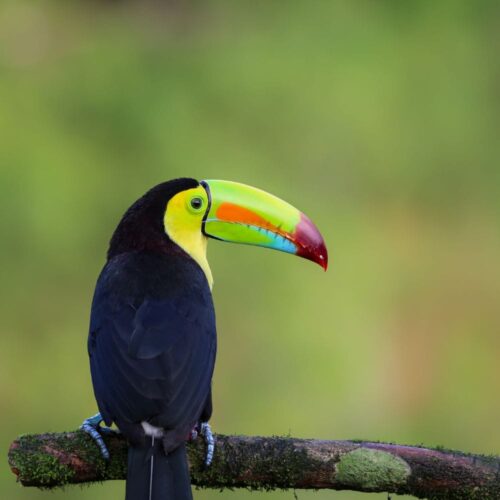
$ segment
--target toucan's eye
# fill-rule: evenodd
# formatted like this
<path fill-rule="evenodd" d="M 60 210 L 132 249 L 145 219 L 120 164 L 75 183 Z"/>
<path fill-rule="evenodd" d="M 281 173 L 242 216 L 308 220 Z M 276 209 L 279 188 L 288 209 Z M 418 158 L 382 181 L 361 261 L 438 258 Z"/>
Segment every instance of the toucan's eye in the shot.
<path fill-rule="evenodd" d="M 195 197 L 191 199 L 190 204 L 193 210 L 198 211 L 203 207 L 203 199 L 199 197 Z"/>

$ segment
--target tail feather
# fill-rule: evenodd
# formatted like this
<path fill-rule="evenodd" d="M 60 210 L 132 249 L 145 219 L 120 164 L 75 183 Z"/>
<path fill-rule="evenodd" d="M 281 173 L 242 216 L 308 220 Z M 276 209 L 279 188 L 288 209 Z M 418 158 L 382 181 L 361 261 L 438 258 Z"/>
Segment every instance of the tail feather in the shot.
<path fill-rule="evenodd" d="M 140 447 L 130 446 L 128 452 L 128 465 L 126 487 L 126 500 L 193 500 L 185 445 L 181 445 L 166 456 L 160 439 L 155 441 L 150 447 Z"/>

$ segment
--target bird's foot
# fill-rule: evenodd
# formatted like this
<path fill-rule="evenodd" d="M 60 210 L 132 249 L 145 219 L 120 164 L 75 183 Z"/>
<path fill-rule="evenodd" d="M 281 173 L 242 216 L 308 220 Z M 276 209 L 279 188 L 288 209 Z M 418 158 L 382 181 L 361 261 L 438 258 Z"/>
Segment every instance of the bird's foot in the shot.
<path fill-rule="evenodd" d="M 199 427 L 199 434 L 204 438 L 207 448 L 205 462 L 205 466 L 208 467 L 212 462 L 214 454 L 215 446 L 215 441 L 210 424 L 207 422 L 202 422 Z"/>
<path fill-rule="evenodd" d="M 198 438 L 199 432 L 199 427 L 197 424 L 190 432 L 187 438 L 187 441 L 194 441 Z"/>
<path fill-rule="evenodd" d="M 100 425 L 103 421 L 101 414 L 97 412 L 97 414 L 84 420 L 84 421 L 80 427 L 81 430 L 90 435 L 93 440 L 95 441 L 99 448 L 103 457 L 108 461 L 110 457 L 109 452 L 101 434 L 114 434 L 118 432 L 108 427 L 105 427 Z"/>

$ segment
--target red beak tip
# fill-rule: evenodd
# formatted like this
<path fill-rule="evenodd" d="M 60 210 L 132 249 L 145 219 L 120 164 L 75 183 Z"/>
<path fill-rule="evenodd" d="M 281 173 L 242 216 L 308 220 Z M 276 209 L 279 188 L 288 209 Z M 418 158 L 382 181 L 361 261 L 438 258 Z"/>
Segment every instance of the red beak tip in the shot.
<path fill-rule="evenodd" d="M 301 214 L 301 219 L 295 231 L 295 240 L 299 243 L 297 253 L 297 255 L 304 257 L 318 264 L 326 271 L 328 266 L 328 254 L 324 240 L 320 232 L 311 220 L 303 214 Z"/>
<path fill-rule="evenodd" d="M 326 255 L 320 254 L 317 262 L 324 270 L 326 273 L 328 266 L 328 259 Z"/>

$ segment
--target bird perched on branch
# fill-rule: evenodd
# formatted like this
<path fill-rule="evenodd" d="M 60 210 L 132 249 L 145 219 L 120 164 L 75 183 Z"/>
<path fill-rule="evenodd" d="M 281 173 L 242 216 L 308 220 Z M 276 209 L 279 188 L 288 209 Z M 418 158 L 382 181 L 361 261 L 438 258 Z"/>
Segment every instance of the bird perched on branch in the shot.
<path fill-rule="evenodd" d="M 213 279 L 206 255 L 208 237 L 223 241 L 262 246 L 298 255 L 327 268 L 327 252 L 322 236 L 309 218 L 281 199 L 250 186 L 221 180 L 196 181 L 185 177 L 156 185 L 129 208 L 119 223 L 111 239 L 106 263 L 97 281 L 92 307 L 88 346 L 93 387 L 100 413 L 84 421 L 82 428 L 95 439 L 105 457 L 110 457 L 100 434 L 111 430 L 100 425 L 103 420 L 108 427 L 114 423 L 129 442 L 126 500 L 183 500 L 192 498 L 185 443 L 194 430 L 200 432 L 207 442 L 206 465 L 210 464 L 214 451 L 214 442 L 208 422 L 212 412 L 211 383 L 216 353 L 216 325 L 211 293 Z"/>

